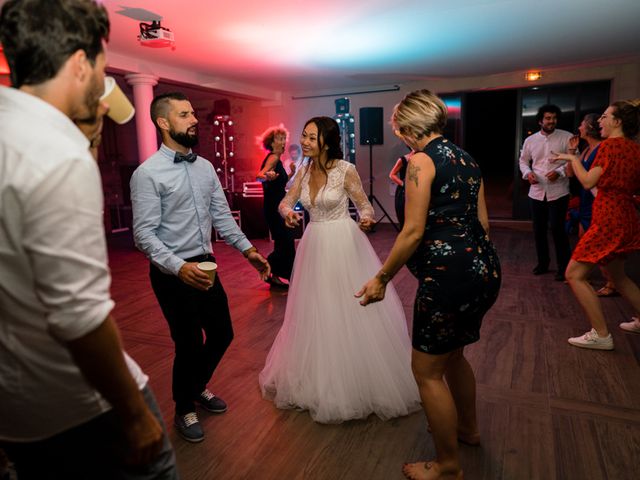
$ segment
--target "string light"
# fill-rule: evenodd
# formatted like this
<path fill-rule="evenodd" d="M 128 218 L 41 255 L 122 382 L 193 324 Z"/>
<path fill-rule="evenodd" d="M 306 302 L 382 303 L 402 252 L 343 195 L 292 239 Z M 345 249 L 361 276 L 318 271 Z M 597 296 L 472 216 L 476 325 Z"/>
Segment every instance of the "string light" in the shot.
<path fill-rule="evenodd" d="M 228 115 L 216 115 L 213 120 L 214 149 L 215 153 L 215 157 L 221 161 L 221 168 L 217 169 L 221 172 L 223 186 L 227 190 L 233 191 L 233 176 L 235 169 L 229 167 L 229 160 L 234 158 L 235 140 L 232 129 L 234 123 Z"/>
<path fill-rule="evenodd" d="M 345 155 L 345 159 L 355 164 L 355 132 L 354 134 L 355 121 L 353 115 L 349 113 L 349 99 L 346 98 L 336 100 L 336 110 L 337 114 L 333 117 L 339 126 L 341 139 L 341 146 Z"/>

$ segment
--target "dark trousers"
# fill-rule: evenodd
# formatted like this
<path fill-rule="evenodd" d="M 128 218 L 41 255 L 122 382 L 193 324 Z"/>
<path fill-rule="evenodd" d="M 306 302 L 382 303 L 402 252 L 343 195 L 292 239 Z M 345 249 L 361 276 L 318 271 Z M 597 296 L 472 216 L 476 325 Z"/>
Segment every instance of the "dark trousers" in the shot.
<path fill-rule="evenodd" d="M 122 428 L 122 422 L 113 412 L 109 411 L 83 424 L 44 440 L 24 443 L 0 443 L 2 447 L 13 462 L 20 480 L 116 480 L 133 480 L 154 479 L 171 480 L 178 479 L 174 453 L 165 431 L 163 446 L 157 457 L 148 465 L 141 467 L 127 466 L 124 460 L 127 454 L 127 444 Z M 147 387 L 142 392 L 149 408 L 165 430 L 162 418 L 151 390 Z"/>
<path fill-rule="evenodd" d="M 267 259 L 271 267 L 272 275 L 290 280 L 295 256 L 295 246 L 294 231 L 286 226 L 284 220 L 280 215 L 276 206 L 270 206 L 265 204 L 264 214 L 274 243 L 274 249 Z"/>
<path fill-rule="evenodd" d="M 558 272 L 564 273 L 570 259 L 571 251 L 568 236 L 564 227 L 569 200 L 569 194 L 558 199 L 551 201 L 544 200 L 542 201 L 535 200 L 530 198 L 535 242 L 538 265 L 547 268 L 550 262 L 550 258 L 547 233 L 550 225 L 555 248 Z"/>
<path fill-rule="evenodd" d="M 233 332 L 226 293 L 217 274 L 212 287 L 206 291 L 200 291 L 184 283 L 176 276 L 163 273 L 151 263 L 150 273 L 151 285 L 169 326 L 175 349 L 172 383 L 173 398 L 176 405 L 176 413 L 180 415 L 195 411 L 194 401 L 206 387 L 222 357 L 233 339 Z M 191 261 L 205 261 L 203 257 Z"/>

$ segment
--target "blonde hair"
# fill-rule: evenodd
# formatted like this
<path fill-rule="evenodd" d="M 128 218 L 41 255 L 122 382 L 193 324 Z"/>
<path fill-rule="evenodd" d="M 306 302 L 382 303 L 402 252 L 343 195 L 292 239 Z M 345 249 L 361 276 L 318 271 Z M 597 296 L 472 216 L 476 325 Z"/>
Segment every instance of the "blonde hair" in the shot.
<path fill-rule="evenodd" d="M 442 134 L 446 126 L 447 120 L 447 107 L 441 99 L 430 91 L 426 89 L 414 91 L 406 95 L 402 101 L 395 106 L 391 118 L 391 124 L 396 131 L 403 135 L 413 135 L 416 139 L 420 139 L 425 136 L 433 133 Z"/>

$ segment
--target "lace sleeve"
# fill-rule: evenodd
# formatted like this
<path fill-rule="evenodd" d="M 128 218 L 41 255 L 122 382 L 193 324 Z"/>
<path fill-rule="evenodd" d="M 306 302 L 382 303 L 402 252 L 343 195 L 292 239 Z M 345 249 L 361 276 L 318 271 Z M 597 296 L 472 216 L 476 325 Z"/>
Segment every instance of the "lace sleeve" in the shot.
<path fill-rule="evenodd" d="M 293 185 L 288 191 L 285 196 L 280 203 L 278 209 L 280 214 L 284 219 L 288 213 L 292 211 L 300 196 L 302 187 L 302 182 L 308 171 L 308 167 L 306 167 L 295 175 Z"/>
<path fill-rule="evenodd" d="M 348 164 L 344 181 L 344 187 L 349 197 L 354 204 L 359 214 L 360 218 L 364 218 L 374 220 L 374 210 L 372 206 L 364 192 L 360 178 L 353 164 Z"/>

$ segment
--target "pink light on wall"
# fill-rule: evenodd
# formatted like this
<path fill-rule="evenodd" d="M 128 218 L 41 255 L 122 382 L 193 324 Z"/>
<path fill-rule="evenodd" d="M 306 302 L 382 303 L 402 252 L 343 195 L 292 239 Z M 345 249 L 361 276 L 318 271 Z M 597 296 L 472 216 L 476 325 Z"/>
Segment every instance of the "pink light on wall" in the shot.
<path fill-rule="evenodd" d="M 1 45 L 0 48 L 0 75 L 8 75 L 10 72 L 9 66 L 5 56 L 3 52 L 3 49 Z"/>
<path fill-rule="evenodd" d="M 10 76 L 9 78 L 10 71 L 8 63 L 4 55 L 3 50 L 0 44 L 0 85 L 9 86 L 11 85 Z"/>

